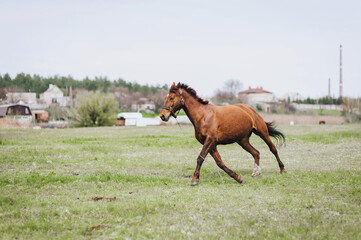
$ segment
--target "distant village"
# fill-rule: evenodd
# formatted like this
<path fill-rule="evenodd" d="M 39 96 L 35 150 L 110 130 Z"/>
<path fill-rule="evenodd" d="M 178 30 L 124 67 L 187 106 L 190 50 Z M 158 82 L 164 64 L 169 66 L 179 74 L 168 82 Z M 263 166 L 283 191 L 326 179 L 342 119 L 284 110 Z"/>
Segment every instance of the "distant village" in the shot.
<path fill-rule="evenodd" d="M 49 115 L 48 109 L 53 105 L 65 108 L 71 107 L 77 95 L 88 90 L 83 89 L 74 89 L 70 88 L 66 90 L 68 96 L 64 96 L 64 92 L 57 86 L 50 83 L 48 89 L 37 98 L 36 93 L 32 92 L 10 92 L 6 93 L 6 99 L 0 102 L 0 118 L 12 119 L 12 120 L 22 124 L 29 124 L 33 123 L 38 125 L 50 127 L 53 125 L 65 127 L 68 127 L 67 119 L 60 119 Z M 342 105 L 328 104 L 315 104 L 295 103 L 298 102 L 304 102 L 305 98 L 297 93 L 288 93 L 279 99 L 270 91 L 263 89 L 263 87 L 248 87 L 246 90 L 238 92 L 234 101 L 227 102 L 227 98 L 215 103 L 215 99 L 210 99 L 210 102 L 219 105 L 228 105 L 234 103 L 244 103 L 254 107 L 257 111 L 265 113 L 279 113 L 282 108 L 281 113 L 289 112 L 313 110 L 335 110 L 342 111 Z M 140 112 L 153 113 L 159 111 L 154 101 L 145 97 L 133 98 L 129 104 L 130 108 L 129 111 L 119 113 L 117 117 L 117 122 L 113 123 L 117 126 L 130 125 L 144 126 L 151 125 L 161 125 L 162 121 L 158 117 L 150 118 L 144 118 Z M 182 123 L 190 123 L 186 116 L 180 116 L 178 120 Z M 121 92 L 113 92 L 115 98 L 120 98 Z"/>
<path fill-rule="evenodd" d="M 49 122 L 54 123 L 58 123 L 64 121 L 65 119 L 50 118 L 48 110 L 52 106 L 67 107 L 71 107 L 73 103 L 73 99 L 75 99 L 77 95 L 88 91 L 84 89 L 77 89 L 73 91 L 70 86 L 69 92 L 69 96 L 65 96 L 62 90 L 54 84 L 49 84 L 49 88 L 43 93 L 41 93 L 39 98 L 36 97 L 36 93 L 32 92 L 12 92 L 6 93 L 6 99 L 4 100 L 0 99 L 0 118 L 7 118 L 23 124 L 38 123 L 45 123 Z M 155 105 L 149 98 L 141 97 L 131 102 L 130 111 L 139 114 L 125 114 L 125 116 L 133 116 L 130 118 L 138 118 L 143 115 L 138 112 L 145 111 L 143 112 L 154 113 L 155 111 Z M 113 93 L 115 97 L 119 97 L 120 93 L 118 92 Z M 121 119 L 124 113 L 119 115 Z"/>

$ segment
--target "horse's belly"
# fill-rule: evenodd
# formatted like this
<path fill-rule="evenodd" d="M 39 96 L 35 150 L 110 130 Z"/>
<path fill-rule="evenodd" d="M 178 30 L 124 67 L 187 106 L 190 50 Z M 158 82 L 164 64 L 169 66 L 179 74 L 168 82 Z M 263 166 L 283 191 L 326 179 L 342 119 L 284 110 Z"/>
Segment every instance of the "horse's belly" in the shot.
<path fill-rule="evenodd" d="M 228 144 L 232 143 L 237 142 L 241 139 L 250 135 L 251 131 L 238 131 L 238 129 L 237 129 L 233 132 L 229 132 L 223 133 L 218 135 L 218 139 L 217 140 L 218 144 Z"/>
<path fill-rule="evenodd" d="M 218 142 L 221 144 L 226 144 L 236 142 L 243 138 L 248 136 L 251 134 L 252 130 L 252 122 L 248 119 L 243 116 L 239 117 L 238 115 L 237 121 L 224 121 L 223 124 L 218 126 L 218 130 L 217 132 L 218 138 Z"/>

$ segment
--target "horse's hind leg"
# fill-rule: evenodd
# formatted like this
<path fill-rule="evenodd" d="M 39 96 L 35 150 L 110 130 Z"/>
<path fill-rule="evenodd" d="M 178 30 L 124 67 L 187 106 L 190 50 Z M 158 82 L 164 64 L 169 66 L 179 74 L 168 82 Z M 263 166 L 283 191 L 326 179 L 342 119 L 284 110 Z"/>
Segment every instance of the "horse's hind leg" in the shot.
<path fill-rule="evenodd" d="M 258 135 L 263 139 L 268 146 L 271 152 L 273 153 L 277 160 L 278 164 L 280 168 L 280 172 L 285 174 L 286 170 L 283 163 L 282 162 L 279 157 L 278 152 L 275 146 L 271 140 L 269 136 L 267 136 L 255 133 Z"/>
<path fill-rule="evenodd" d="M 260 154 L 258 150 L 253 147 L 249 142 L 249 138 L 245 138 L 238 142 L 238 143 L 243 149 L 250 153 L 253 157 L 255 162 L 254 163 L 254 169 L 252 175 L 252 177 L 259 177 L 261 174 L 261 169 L 259 165 Z"/>
<path fill-rule="evenodd" d="M 241 175 L 238 175 L 230 169 L 224 164 L 218 151 L 216 147 L 213 147 L 210 151 L 210 153 L 216 162 L 217 165 L 223 170 L 231 177 L 235 179 L 237 182 L 242 183 L 243 179 Z"/>

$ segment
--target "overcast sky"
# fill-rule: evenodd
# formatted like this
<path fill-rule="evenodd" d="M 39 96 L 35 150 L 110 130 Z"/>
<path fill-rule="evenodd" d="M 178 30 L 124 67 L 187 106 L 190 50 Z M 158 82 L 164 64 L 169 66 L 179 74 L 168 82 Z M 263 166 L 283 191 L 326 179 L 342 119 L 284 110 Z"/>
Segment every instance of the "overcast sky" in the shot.
<path fill-rule="evenodd" d="M 217 88 L 221 88 L 224 82 L 229 79 L 236 79 L 243 83 L 244 88 L 261 86 L 265 89 L 273 92 L 279 97 L 288 92 L 298 92 L 305 97 L 320 97 L 328 94 L 328 78 L 331 78 L 331 94 L 338 98 L 339 66 L 339 45 L 343 44 L 343 66 L 344 96 L 361 96 L 361 1 L 335 1 L 327 0 L 277 1 L 185 0 L 164 0 L 42 1 L 4 1 L 0 0 L 0 74 L 9 73 L 13 76 L 21 72 L 45 76 L 56 75 L 70 75 L 77 79 L 81 79 L 85 77 L 106 76 L 111 79 L 121 78 L 143 84 L 170 84 L 178 81 L 186 83 L 195 88 L 201 96 L 212 96 Z"/>

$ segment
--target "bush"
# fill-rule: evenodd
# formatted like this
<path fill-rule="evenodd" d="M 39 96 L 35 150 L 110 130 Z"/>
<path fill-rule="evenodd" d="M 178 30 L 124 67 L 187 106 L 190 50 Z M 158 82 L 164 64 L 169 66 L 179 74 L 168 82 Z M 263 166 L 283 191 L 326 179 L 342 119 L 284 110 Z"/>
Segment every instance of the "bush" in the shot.
<path fill-rule="evenodd" d="M 111 126 L 115 123 L 116 119 L 117 104 L 114 99 L 114 95 L 102 93 L 98 91 L 96 92 L 90 92 L 86 94 L 82 95 L 77 99 L 74 111 L 73 120 L 73 125 L 77 127 L 82 127 L 105 126 Z"/>
<path fill-rule="evenodd" d="M 257 103 L 256 108 L 258 112 L 262 112 L 262 110 L 263 110 L 261 105 L 259 103 L 258 105 Z"/>

